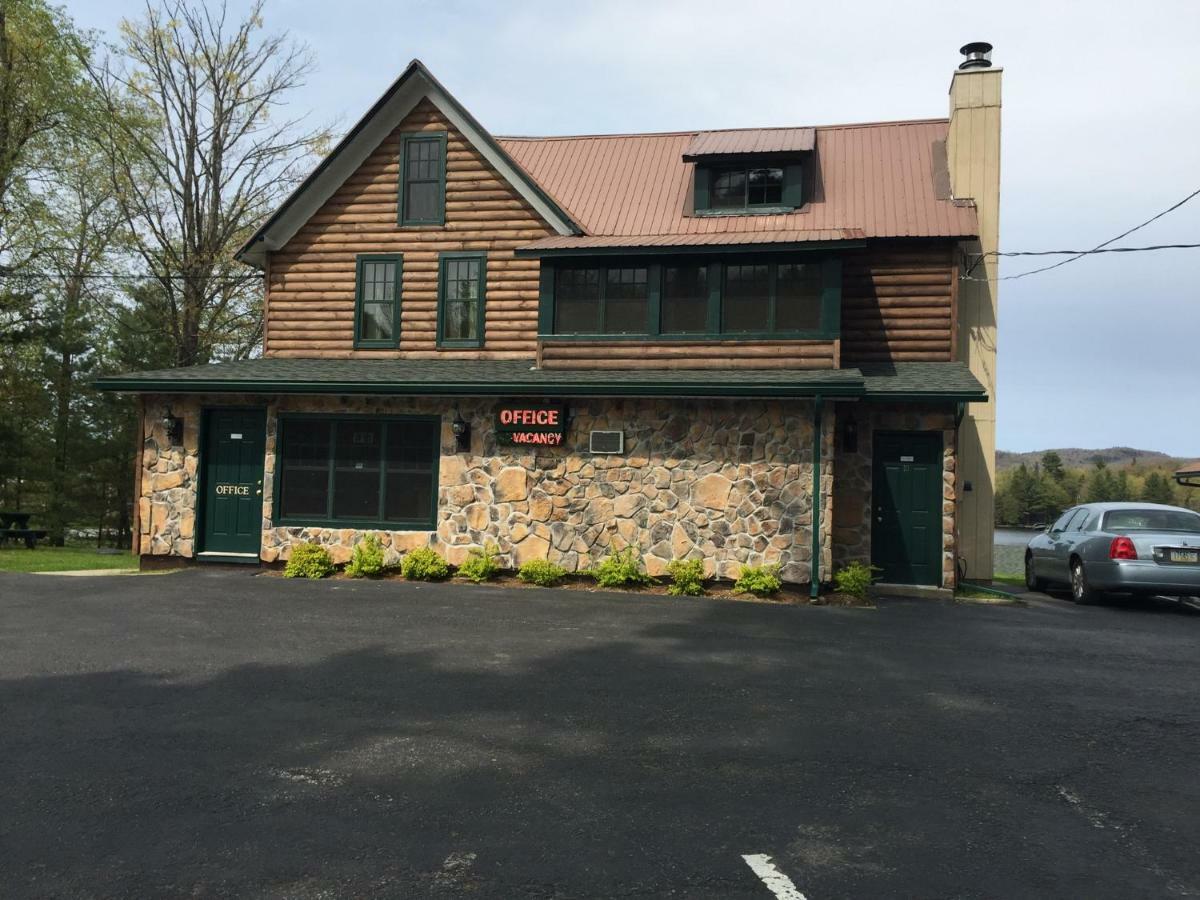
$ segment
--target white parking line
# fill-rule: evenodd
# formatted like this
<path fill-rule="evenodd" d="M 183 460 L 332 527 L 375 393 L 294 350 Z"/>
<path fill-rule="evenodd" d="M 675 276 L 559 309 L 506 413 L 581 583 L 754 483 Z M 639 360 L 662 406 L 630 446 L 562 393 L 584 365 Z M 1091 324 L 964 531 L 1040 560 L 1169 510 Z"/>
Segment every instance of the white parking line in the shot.
<path fill-rule="evenodd" d="M 794 883 L 773 864 L 770 856 L 763 854 L 755 854 L 742 857 L 747 864 L 779 900 L 806 900 L 805 896 L 795 887 Z"/>

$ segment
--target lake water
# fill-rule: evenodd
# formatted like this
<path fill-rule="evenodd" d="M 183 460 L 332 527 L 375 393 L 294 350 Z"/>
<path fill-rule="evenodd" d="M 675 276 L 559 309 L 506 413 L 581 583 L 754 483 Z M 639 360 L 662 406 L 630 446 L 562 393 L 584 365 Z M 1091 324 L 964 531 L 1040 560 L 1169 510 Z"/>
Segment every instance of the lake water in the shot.
<path fill-rule="evenodd" d="M 994 540 L 994 573 L 1007 575 L 1022 574 L 1024 570 L 1024 552 L 1029 540 L 1039 532 L 1035 529 L 996 528 Z"/>

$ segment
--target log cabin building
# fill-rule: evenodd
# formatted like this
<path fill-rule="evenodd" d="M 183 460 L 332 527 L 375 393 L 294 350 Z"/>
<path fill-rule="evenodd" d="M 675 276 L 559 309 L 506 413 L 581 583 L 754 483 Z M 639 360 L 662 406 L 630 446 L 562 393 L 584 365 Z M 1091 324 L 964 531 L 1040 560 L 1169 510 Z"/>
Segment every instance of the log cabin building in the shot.
<path fill-rule="evenodd" d="M 787 580 L 816 587 L 849 560 L 872 562 L 886 581 L 950 587 L 961 570 L 990 577 L 992 436 L 995 336 L 994 257 L 998 199 L 999 71 L 973 44 L 950 85 L 951 118 L 849 125 L 535 138 L 493 136 L 416 60 L 240 251 L 240 259 L 263 272 L 265 331 L 261 358 L 104 378 L 101 388 L 138 394 L 143 434 L 136 469 L 136 547 L 145 566 L 180 560 L 277 563 L 299 542 L 318 541 L 343 561 L 365 533 L 377 533 L 392 559 L 416 546 L 432 546 L 454 563 L 490 541 L 509 565 L 544 557 L 577 571 L 617 548 L 635 546 L 655 575 L 673 558 L 703 558 L 710 574 L 735 578 L 743 564 L 778 564 Z"/>

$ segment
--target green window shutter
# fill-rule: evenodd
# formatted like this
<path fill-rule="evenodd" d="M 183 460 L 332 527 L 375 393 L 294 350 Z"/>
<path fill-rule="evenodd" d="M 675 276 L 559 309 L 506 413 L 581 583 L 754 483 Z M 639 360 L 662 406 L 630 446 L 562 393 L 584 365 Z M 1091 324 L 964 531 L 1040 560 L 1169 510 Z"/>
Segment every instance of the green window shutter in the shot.
<path fill-rule="evenodd" d="M 706 210 L 710 208 L 709 192 L 710 178 L 711 173 L 709 169 L 696 163 L 694 175 L 694 210 Z"/>
<path fill-rule="evenodd" d="M 553 334 L 553 327 L 555 268 L 544 261 L 540 262 L 539 279 L 540 284 L 539 295 L 539 305 L 538 328 L 539 334 Z"/>
<path fill-rule="evenodd" d="M 840 257 L 832 257 L 822 262 L 822 299 L 821 329 L 826 337 L 833 338 L 840 337 L 842 281 L 842 261 Z"/>
<path fill-rule="evenodd" d="M 798 164 L 784 166 L 782 196 L 782 204 L 787 207 L 798 208 L 803 205 L 803 166 Z"/>

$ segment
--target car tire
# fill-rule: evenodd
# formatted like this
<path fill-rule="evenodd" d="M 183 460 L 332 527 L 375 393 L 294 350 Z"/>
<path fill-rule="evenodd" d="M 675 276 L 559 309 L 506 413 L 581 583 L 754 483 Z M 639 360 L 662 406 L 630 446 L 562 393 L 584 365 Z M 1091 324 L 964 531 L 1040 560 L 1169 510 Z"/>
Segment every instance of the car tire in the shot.
<path fill-rule="evenodd" d="M 1041 592 L 1045 590 L 1047 583 L 1045 579 L 1037 577 L 1034 573 L 1033 560 L 1032 554 L 1026 554 L 1025 563 L 1025 581 L 1027 590 Z"/>
<path fill-rule="evenodd" d="M 1087 579 L 1086 572 L 1083 562 L 1077 559 L 1071 563 L 1071 591 L 1074 602 L 1081 605 L 1088 605 L 1100 602 L 1101 594 L 1093 589 Z"/>

